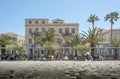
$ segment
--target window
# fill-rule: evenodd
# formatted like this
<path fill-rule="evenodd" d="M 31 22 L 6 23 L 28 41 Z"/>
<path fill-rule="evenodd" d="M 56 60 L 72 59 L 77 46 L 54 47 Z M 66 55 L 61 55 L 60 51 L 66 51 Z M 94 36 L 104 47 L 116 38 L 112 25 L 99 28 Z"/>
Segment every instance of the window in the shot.
<path fill-rule="evenodd" d="M 36 21 L 36 24 L 38 24 L 38 21 Z"/>
<path fill-rule="evenodd" d="M 75 28 L 72 28 L 72 33 L 75 33 Z"/>
<path fill-rule="evenodd" d="M 45 28 L 42 28 L 42 32 L 45 31 Z"/>
<path fill-rule="evenodd" d="M 48 28 L 52 31 L 54 31 L 54 28 Z"/>
<path fill-rule="evenodd" d="M 32 44 L 32 39 L 29 39 L 29 44 Z"/>
<path fill-rule="evenodd" d="M 30 20 L 29 23 L 30 24 L 33 22 Z"/>
<path fill-rule="evenodd" d="M 38 32 L 38 28 L 35 28 L 35 31 Z"/>
<path fill-rule="evenodd" d="M 69 28 L 65 28 L 65 35 L 69 35 Z"/>
<path fill-rule="evenodd" d="M 62 34 L 62 28 L 60 28 L 59 31 L 60 34 Z"/>
<path fill-rule="evenodd" d="M 44 22 L 46 21 L 42 21 L 42 24 L 46 23 Z"/>
<path fill-rule="evenodd" d="M 54 22 L 52 23 L 57 24 L 59 22 Z"/>
<path fill-rule="evenodd" d="M 29 34 L 33 33 L 32 32 L 32 28 L 29 28 Z"/>

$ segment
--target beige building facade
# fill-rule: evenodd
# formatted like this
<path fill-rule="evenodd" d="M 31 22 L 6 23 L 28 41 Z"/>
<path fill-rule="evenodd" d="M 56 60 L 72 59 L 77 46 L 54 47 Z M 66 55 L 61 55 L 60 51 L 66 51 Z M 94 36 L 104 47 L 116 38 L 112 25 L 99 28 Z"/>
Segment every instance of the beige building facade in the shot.
<path fill-rule="evenodd" d="M 102 33 L 101 33 L 104 40 L 103 41 L 103 42 L 108 43 L 110 43 L 111 39 L 111 29 L 102 29 Z M 113 29 L 112 32 L 112 39 L 115 40 L 120 41 L 120 29 Z"/>
<path fill-rule="evenodd" d="M 62 36 L 65 41 L 69 35 L 70 36 L 73 35 L 78 34 L 79 28 L 79 24 L 77 23 L 65 23 L 64 20 L 60 19 L 56 19 L 51 21 L 48 20 L 50 19 L 25 19 L 25 36 L 26 44 L 29 48 L 34 42 L 34 40 L 31 35 L 31 34 L 35 32 L 41 32 L 45 30 L 52 29 L 50 30 L 55 30 L 56 34 L 58 34 Z"/>
<path fill-rule="evenodd" d="M 105 58 L 110 59 L 114 59 L 115 53 L 114 49 L 116 49 L 116 47 L 112 47 L 110 46 L 111 38 L 111 29 L 104 29 L 98 28 L 102 30 L 101 32 L 103 40 L 104 41 L 99 42 L 97 46 L 98 48 L 97 47 L 96 52 L 101 53 Z M 112 40 L 120 41 L 120 29 L 113 29 L 112 34 Z M 117 58 L 120 59 L 120 47 L 118 47 L 117 49 L 118 55 L 117 53 Z"/>
<path fill-rule="evenodd" d="M 102 41 L 98 43 L 99 47 L 109 47 L 109 45 L 111 41 L 111 29 L 106 29 L 98 28 L 98 30 L 101 30 L 102 39 L 104 39 Z M 112 40 L 119 41 L 120 41 L 120 29 L 113 29 L 112 32 Z"/>
<path fill-rule="evenodd" d="M 63 41 L 62 42 L 59 46 L 61 48 L 58 50 L 62 50 L 62 52 L 65 52 L 66 49 L 65 48 L 63 48 L 61 49 L 62 46 L 65 46 L 65 41 L 69 39 L 71 39 L 69 38 L 73 35 L 75 35 L 79 33 L 79 24 L 77 23 L 65 23 L 65 21 L 61 19 L 55 19 L 51 21 L 48 19 L 25 19 L 25 37 L 27 50 L 27 54 L 30 56 L 34 56 L 35 53 L 39 54 L 39 55 L 43 53 L 43 51 L 41 50 L 39 51 L 35 49 L 39 48 L 41 49 L 41 48 L 40 44 L 35 44 L 35 40 L 33 36 L 34 33 L 36 32 L 40 33 L 44 31 L 45 30 L 49 30 L 47 29 L 54 30 L 56 34 L 59 34 Z M 69 50 L 69 48 L 67 49 L 67 50 Z M 44 53 L 45 55 L 45 50 Z"/>

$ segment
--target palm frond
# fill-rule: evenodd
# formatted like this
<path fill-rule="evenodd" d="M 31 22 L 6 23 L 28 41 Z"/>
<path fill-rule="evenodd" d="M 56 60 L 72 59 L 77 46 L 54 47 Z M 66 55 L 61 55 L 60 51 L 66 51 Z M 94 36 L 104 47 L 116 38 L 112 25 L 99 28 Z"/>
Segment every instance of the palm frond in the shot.
<path fill-rule="evenodd" d="M 96 44 L 97 43 L 100 41 L 101 41 L 100 29 L 99 31 L 96 27 L 91 29 L 90 27 L 89 30 L 87 32 L 83 31 L 82 34 L 84 36 L 86 43 Z"/>
<path fill-rule="evenodd" d="M 114 21 L 117 21 L 119 18 L 119 13 L 115 11 L 116 12 L 110 12 L 112 13 L 108 14 L 104 17 L 105 21 L 110 20 L 108 21 L 112 24 L 114 24 Z"/>

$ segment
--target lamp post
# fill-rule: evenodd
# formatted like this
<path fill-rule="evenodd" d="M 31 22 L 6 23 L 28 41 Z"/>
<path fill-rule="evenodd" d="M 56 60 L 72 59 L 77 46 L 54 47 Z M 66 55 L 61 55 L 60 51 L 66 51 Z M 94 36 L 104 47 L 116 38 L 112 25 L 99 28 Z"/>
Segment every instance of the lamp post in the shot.
<path fill-rule="evenodd" d="M 0 61 L 1 59 L 1 45 L 0 47 Z"/>
<path fill-rule="evenodd" d="M 1 45 L 0 47 L 0 56 L 1 54 Z"/>
<path fill-rule="evenodd" d="M 33 60 L 35 58 L 34 54 L 35 56 L 35 38 L 36 36 L 40 36 L 41 35 L 40 32 L 36 31 L 35 31 L 32 33 L 31 34 L 33 41 L 33 47 L 32 45 L 33 49 Z"/>
<path fill-rule="evenodd" d="M 32 50 L 33 56 L 33 60 L 34 60 L 35 48 L 35 34 L 33 32 L 31 35 L 33 39 Z"/>

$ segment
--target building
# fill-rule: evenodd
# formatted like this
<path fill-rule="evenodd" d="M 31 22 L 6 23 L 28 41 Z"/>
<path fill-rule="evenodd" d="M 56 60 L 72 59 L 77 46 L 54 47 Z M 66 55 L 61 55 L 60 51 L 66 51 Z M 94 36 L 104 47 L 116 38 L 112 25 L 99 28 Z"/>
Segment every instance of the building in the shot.
<path fill-rule="evenodd" d="M 114 52 L 115 47 L 110 47 L 111 37 L 111 29 L 104 29 L 98 28 L 102 30 L 101 32 L 103 39 L 103 41 L 98 43 L 97 47 L 100 48 L 97 50 L 105 55 L 103 56 L 109 56 L 113 57 L 115 53 Z M 112 40 L 120 41 L 120 29 L 113 29 L 112 32 Z M 119 53 L 118 54 L 120 60 L 120 47 L 118 47 L 118 51 Z"/>
<path fill-rule="evenodd" d="M 104 40 L 101 42 L 105 43 L 108 43 L 109 44 L 111 40 L 111 29 L 104 29 L 98 28 L 102 30 L 101 33 Z M 115 40 L 120 41 L 120 29 L 113 29 L 112 32 L 112 39 Z"/>
<path fill-rule="evenodd" d="M 6 33 L 1 33 L 1 34 L 12 37 L 16 38 L 16 41 L 15 41 L 17 44 L 25 46 L 25 37 L 21 35 L 11 32 L 4 32 Z"/>
<path fill-rule="evenodd" d="M 52 20 L 52 22 L 51 22 L 47 19 L 26 19 L 25 22 L 25 36 L 26 42 L 27 44 L 31 44 L 34 40 L 32 38 L 31 34 L 34 32 L 41 32 L 45 30 L 52 29 L 50 30 L 55 30 L 57 34 L 58 34 L 62 35 L 65 40 L 68 39 L 65 37 L 77 34 L 78 32 L 79 26 L 78 28 L 79 24 L 77 23 L 64 23 L 64 20 L 58 19 Z"/>
<path fill-rule="evenodd" d="M 63 37 L 64 41 L 68 40 L 70 36 L 71 37 L 73 35 L 78 34 L 79 28 L 79 24 L 77 23 L 65 23 L 64 20 L 60 19 L 55 19 L 51 21 L 48 20 L 50 19 L 25 19 L 25 37 L 27 49 L 28 47 L 29 49 L 28 48 L 29 52 L 32 51 L 30 48 L 34 42 L 34 40 L 31 35 L 33 34 L 31 33 L 38 32 L 42 32 L 42 31 L 50 29 L 51 30 L 55 30 L 56 34 L 59 34 Z"/>

